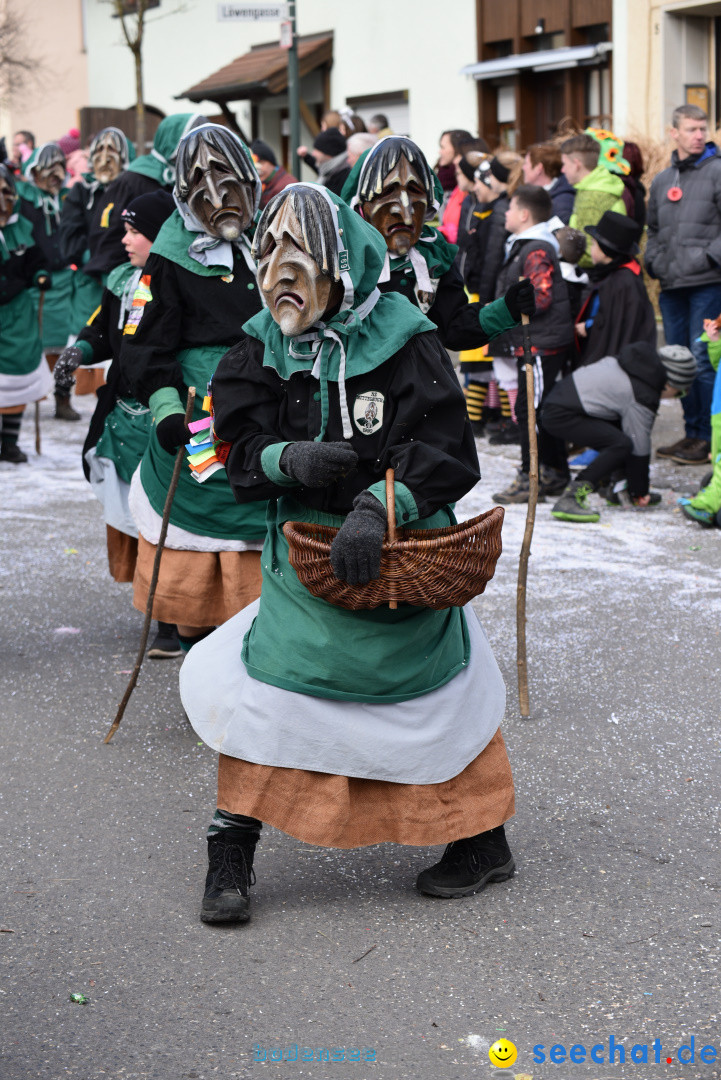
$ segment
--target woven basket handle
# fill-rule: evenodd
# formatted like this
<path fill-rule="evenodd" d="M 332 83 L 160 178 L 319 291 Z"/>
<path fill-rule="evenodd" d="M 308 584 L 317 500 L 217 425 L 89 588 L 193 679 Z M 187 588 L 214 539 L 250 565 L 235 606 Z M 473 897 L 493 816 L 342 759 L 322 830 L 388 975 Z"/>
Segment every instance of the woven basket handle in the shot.
<path fill-rule="evenodd" d="M 388 538 L 390 545 L 396 542 L 396 523 L 395 502 L 394 479 L 394 469 L 388 468 L 385 475 L 386 485 L 386 494 L 388 525 Z M 397 603 L 393 598 L 389 602 L 389 609 L 397 609 Z"/>

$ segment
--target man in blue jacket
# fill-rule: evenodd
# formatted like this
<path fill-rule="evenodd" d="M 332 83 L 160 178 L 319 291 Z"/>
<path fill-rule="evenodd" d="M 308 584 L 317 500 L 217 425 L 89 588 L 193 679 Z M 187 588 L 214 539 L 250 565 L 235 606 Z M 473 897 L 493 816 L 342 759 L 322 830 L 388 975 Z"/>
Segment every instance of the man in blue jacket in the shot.
<path fill-rule="evenodd" d="M 652 183 L 648 208 L 648 241 L 645 258 L 646 269 L 651 277 L 659 279 L 661 286 L 660 303 L 667 343 L 688 346 L 697 360 L 697 375 L 683 403 L 686 436 L 672 445 L 659 448 L 657 454 L 681 464 L 704 464 L 708 459 L 710 444 L 710 413 L 715 374 L 708 357 L 707 344 L 699 340 L 705 319 L 715 317 L 721 309 L 721 157 L 715 143 L 708 141 L 707 114 L 697 106 L 683 104 L 673 112 L 671 136 L 676 145 L 669 167 L 659 174 Z"/>

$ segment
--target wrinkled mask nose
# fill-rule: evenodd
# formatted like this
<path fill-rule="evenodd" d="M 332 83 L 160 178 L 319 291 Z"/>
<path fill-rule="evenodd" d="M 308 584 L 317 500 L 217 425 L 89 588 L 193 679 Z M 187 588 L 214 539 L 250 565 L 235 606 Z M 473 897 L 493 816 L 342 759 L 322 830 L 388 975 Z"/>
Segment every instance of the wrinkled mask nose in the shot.
<path fill-rule="evenodd" d="M 278 284 L 282 281 L 287 281 L 291 282 L 295 280 L 295 273 L 291 265 L 286 261 L 284 261 L 284 253 L 281 246 L 279 246 L 274 249 L 263 270 L 262 277 L 262 289 L 268 293 Z"/>
<path fill-rule="evenodd" d="M 412 206 L 408 195 L 406 191 L 401 191 L 399 198 L 399 211 L 405 224 L 410 226 L 413 222 Z"/>

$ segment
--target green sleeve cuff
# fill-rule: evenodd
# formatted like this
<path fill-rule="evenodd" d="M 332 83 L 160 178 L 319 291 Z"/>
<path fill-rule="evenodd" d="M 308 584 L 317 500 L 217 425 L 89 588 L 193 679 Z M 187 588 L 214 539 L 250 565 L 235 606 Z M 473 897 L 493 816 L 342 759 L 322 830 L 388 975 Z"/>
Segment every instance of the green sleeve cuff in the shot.
<path fill-rule="evenodd" d="M 185 414 L 185 409 L 182 403 L 179 392 L 175 387 L 163 387 L 151 395 L 149 399 L 149 407 L 156 424 L 173 414 Z"/>
<path fill-rule="evenodd" d="M 283 472 L 280 467 L 280 458 L 284 450 L 291 442 L 286 441 L 271 444 L 263 449 L 261 453 L 261 468 L 270 481 L 278 486 L 289 487 L 295 487 L 299 486 L 297 482 Z"/>
<path fill-rule="evenodd" d="M 92 345 L 87 340 L 78 339 L 75 343 L 82 353 L 83 357 L 82 364 L 92 364 L 94 361 L 94 351 Z"/>
<path fill-rule="evenodd" d="M 482 307 L 479 312 L 479 320 L 482 330 L 488 336 L 489 341 L 516 326 L 517 322 L 512 318 L 504 299 L 500 298 Z"/>
<path fill-rule="evenodd" d="M 410 490 L 401 482 L 395 481 L 394 485 L 396 517 L 396 525 L 403 528 L 411 522 L 419 519 L 418 507 Z M 386 483 L 384 479 L 369 487 L 368 491 L 380 501 L 387 510 L 386 491 Z"/>

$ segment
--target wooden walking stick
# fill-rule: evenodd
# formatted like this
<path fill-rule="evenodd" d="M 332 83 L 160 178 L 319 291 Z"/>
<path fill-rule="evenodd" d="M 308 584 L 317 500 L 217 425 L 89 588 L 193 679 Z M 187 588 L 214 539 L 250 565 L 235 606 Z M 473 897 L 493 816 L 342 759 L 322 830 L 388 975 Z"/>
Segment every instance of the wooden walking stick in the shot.
<path fill-rule="evenodd" d="M 181 469 L 186 451 L 183 444 L 177 452 L 172 475 L 164 506 L 160 533 L 156 550 L 147 599 L 144 623 L 138 652 L 134 668 L 115 717 L 103 742 L 109 743 L 118 728 L 131 695 L 136 685 L 144 657 L 152 618 L 153 603 L 159 575 L 160 562 L 168 529 L 170 513 L 174 496 L 178 485 Z M 191 422 L 196 392 L 195 387 L 189 387 L 185 416 L 186 426 Z"/>
<path fill-rule="evenodd" d="M 36 401 L 34 410 L 35 416 L 35 450 L 37 455 L 41 455 L 41 439 L 40 420 L 39 401 Z M 38 320 L 39 334 L 42 348 L 42 334 L 43 310 L 45 295 L 44 291 L 41 291 L 39 296 L 38 309 Z"/>
<path fill-rule="evenodd" d="M 520 553 L 517 590 L 517 659 L 519 704 L 521 716 L 526 718 L 530 716 L 529 705 L 527 660 L 526 647 L 526 591 L 528 564 L 535 521 L 535 517 L 539 486 L 538 451 L 536 428 L 535 391 L 533 361 L 530 338 L 529 317 L 525 313 L 522 317 L 523 335 L 524 365 L 528 414 L 528 431 L 530 451 L 529 492 L 525 530 Z"/>

